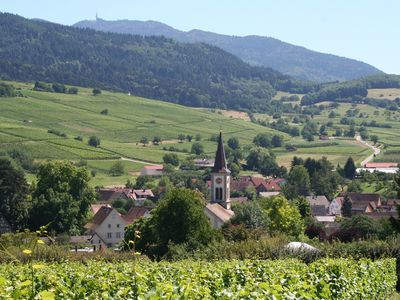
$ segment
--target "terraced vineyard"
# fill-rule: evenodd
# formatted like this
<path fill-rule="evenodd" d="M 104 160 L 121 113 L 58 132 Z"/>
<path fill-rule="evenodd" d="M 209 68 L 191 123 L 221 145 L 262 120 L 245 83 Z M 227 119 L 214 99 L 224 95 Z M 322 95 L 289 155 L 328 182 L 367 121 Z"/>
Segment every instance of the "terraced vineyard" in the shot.
<path fill-rule="evenodd" d="M 342 299 L 388 299 L 395 293 L 396 275 L 394 259 L 385 259 L 372 262 L 368 260 L 355 261 L 344 259 L 333 260 L 325 259 L 307 265 L 297 260 L 257 261 L 228 261 L 206 262 L 202 261 L 156 262 L 140 259 L 135 262 L 106 262 L 91 260 L 83 262 L 68 262 L 45 264 L 35 262 L 23 265 L 17 264 L 0 264 L 0 299 L 172 299 Z"/>

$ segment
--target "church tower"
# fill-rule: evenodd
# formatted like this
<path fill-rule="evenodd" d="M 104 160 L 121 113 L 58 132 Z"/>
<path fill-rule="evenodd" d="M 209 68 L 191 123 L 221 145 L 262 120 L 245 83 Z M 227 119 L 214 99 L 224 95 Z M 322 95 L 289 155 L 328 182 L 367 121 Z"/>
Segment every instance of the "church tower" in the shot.
<path fill-rule="evenodd" d="M 227 166 L 226 156 L 223 143 L 222 132 L 220 132 L 214 166 L 211 173 L 211 203 L 217 203 L 221 205 L 225 208 L 229 210 L 231 209 L 230 194 L 230 171 Z"/>

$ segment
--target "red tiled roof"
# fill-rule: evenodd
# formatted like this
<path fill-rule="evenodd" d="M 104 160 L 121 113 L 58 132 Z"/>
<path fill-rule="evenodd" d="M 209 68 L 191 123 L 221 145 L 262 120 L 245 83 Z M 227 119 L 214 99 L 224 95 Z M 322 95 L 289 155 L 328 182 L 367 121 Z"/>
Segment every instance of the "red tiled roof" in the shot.
<path fill-rule="evenodd" d="M 148 206 L 133 206 L 125 216 L 123 216 L 123 219 L 129 224 L 133 223 L 133 222 L 141 217 L 143 217 L 145 214 L 150 212 L 153 208 L 154 207 Z"/>
<path fill-rule="evenodd" d="M 112 207 L 108 204 L 91 204 L 91 208 L 94 215 L 98 212 L 100 208 L 104 206 L 107 207 Z"/>
<path fill-rule="evenodd" d="M 146 165 L 148 166 L 144 166 L 143 168 L 149 170 L 163 170 L 163 166 L 161 165 Z"/>
<path fill-rule="evenodd" d="M 366 163 L 365 165 L 365 168 L 396 168 L 398 165 L 398 163 L 390 162 L 374 162 L 370 163 Z"/>
<path fill-rule="evenodd" d="M 113 208 L 111 207 L 106 206 L 102 206 L 97 212 L 94 216 L 91 222 L 87 223 L 84 227 L 87 229 L 93 230 L 97 227 L 103 223 L 103 222 L 113 210 Z"/>

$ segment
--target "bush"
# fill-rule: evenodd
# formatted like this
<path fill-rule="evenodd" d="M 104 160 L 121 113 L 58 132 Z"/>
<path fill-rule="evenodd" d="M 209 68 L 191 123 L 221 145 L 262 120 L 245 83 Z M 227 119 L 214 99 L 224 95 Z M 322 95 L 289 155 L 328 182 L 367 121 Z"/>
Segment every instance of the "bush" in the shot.
<path fill-rule="evenodd" d="M 99 138 L 96 136 L 91 136 L 88 141 L 88 145 L 95 147 L 99 147 L 100 145 L 100 138 Z"/>

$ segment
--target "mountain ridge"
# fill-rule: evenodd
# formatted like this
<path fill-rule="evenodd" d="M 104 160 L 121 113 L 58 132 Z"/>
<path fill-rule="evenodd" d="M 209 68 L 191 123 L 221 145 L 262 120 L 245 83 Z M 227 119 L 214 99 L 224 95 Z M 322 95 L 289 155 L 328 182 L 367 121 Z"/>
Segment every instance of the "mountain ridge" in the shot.
<path fill-rule="evenodd" d="M 78 27 L 89 28 L 102 31 L 131 34 L 147 35 L 163 35 L 181 42 L 186 42 L 190 43 L 203 42 L 219 47 L 235 55 L 250 64 L 260 66 L 269 67 L 279 71 L 284 74 L 293 76 L 299 79 L 308 80 L 318 82 L 341 81 L 356 79 L 370 75 L 384 73 L 378 69 L 361 61 L 331 54 L 323 53 L 311 50 L 301 46 L 293 45 L 272 37 L 266 37 L 254 35 L 240 36 L 235 36 L 225 35 L 197 29 L 193 29 L 189 31 L 181 31 L 161 22 L 155 21 L 119 20 L 113 21 L 109 21 L 98 18 L 95 20 L 84 20 L 76 23 L 72 26 Z"/>

